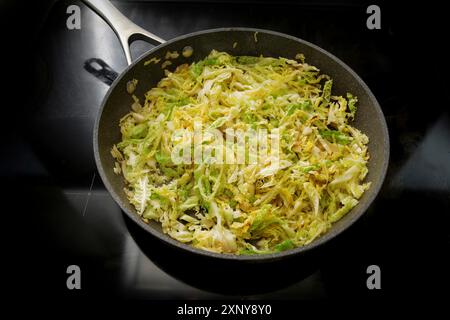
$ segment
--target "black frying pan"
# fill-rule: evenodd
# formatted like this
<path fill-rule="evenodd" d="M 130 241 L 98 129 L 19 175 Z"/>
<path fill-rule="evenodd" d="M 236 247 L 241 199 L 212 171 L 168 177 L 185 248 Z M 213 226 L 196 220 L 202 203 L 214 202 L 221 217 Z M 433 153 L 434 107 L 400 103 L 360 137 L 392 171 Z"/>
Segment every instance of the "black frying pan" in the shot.
<path fill-rule="evenodd" d="M 97 167 L 104 184 L 114 199 L 129 218 L 134 226 L 138 225 L 146 234 L 157 238 L 179 253 L 188 256 L 198 256 L 217 260 L 249 263 L 271 262 L 293 257 L 306 256 L 323 244 L 329 241 L 353 224 L 368 208 L 379 192 L 387 170 L 389 155 L 389 140 L 387 126 L 378 102 L 367 86 L 356 73 L 336 57 L 322 49 L 301 39 L 273 31 L 245 28 L 225 28 L 201 31 L 178 37 L 167 42 L 137 26 L 124 17 L 108 0 L 85 0 L 86 4 L 102 16 L 115 31 L 124 49 L 129 65 L 112 84 L 103 101 L 94 127 L 94 150 Z M 371 157 L 368 165 L 369 171 L 367 178 L 372 184 L 362 197 L 358 205 L 339 221 L 324 235 L 308 245 L 284 252 L 262 255 L 231 255 L 214 253 L 194 248 L 173 239 L 163 233 L 159 224 L 153 221 L 148 224 L 143 222 L 127 199 L 123 190 L 125 185 L 123 177 L 113 172 L 114 160 L 110 153 L 112 146 L 121 140 L 119 125 L 119 119 L 129 112 L 132 100 L 126 89 L 127 82 L 133 79 L 139 80 L 135 94 L 143 100 L 144 93 L 157 84 L 164 75 L 161 64 L 150 64 L 145 67 L 144 62 L 154 57 L 163 58 L 168 50 L 181 52 L 185 46 L 191 46 L 195 52 L 188 59 L 180 55 L 168 69 L 173 70 L 178 64 L 189 63 L 202 59 L 213 49 L 227 52 L 233 55 L 266 56 L 294 58 L 297 53 L 303 53 L 309 63 L 319 68 L 322 72 L 331 76 L 334 80 L 334 92 L 340 96 L 350 91 L 359 98 L 358 111 L 353 125 L 369 136 L 369 150 Z M 136 39 L 142 39 L 159 44 L 132 63 L 129 44 Z"/>

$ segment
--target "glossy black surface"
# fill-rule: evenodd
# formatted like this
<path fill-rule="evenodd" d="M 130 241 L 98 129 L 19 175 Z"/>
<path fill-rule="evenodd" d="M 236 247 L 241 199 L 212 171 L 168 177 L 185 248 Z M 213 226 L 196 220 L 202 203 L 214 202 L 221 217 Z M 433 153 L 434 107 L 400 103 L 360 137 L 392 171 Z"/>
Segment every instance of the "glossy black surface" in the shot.
<path fill-rule="evenodd" d="M 365 26 L 365 5 L 354 2 L 330 4 L 273 3 L 255 4 L 217 3 L 115 2 L 122 12 L 139 24 L 165 39 L 193 31 L 217 27 L 242 26 L 270 29 L 294 35 L 316 44 L 336 55 L 356 71 L 370 87 L 379 101 L 387 120 L 391 137 L 391 161 L 387 179 L 380 195 L 364 219 L 338 239 L 309 276 L 284 288 L 266 293 L 241 296 L 250 299 L 319 299 L 403 297 L 433 296 L 448 285 L 449 222 L 450 138 L 448 80 L 449 68 L 440 40 L 446 29 L 444 12 L 435 7 L 394 7 L 385 3 L 381 31 L 369 31 Z M 198 275 L 185 274 L 182 261 L 165 256 L 165 249 L 155 244 L 152 252 L 141 250 L 134 239 L 140 236 L 128 228 L 120 211 L 100 182 L 94 165 L 91 140 L 95 116 L 108 86 L 83 69 L 86 59 L 100 58 L 120 73 L 125 67 L 125 59 L 114 34 L 102 20 L 82 5 L 82 30 L 69 32 L 65 26 L 67 2 L 59 2 L 50 8 L 50 3 L 44 2 L 34 10 L 22 11 L 13 6 L 8 10 L 21 12 L 8 26 L 21 25 L 31 30 L 27 40 L 11 36 L 5 38 L 12 48 L 4 53 L 7 95 L 4 104 L 4 141 L 0 167 L 7 239 L 7 280 L 16 296 L 33 293 L 37 298 L 84 297 L 100 299 L 112 296 L 154 299 L 217 299 L 225 296 L 196 288 Z M 83 289 L 75 292 L 66 290 L 66 267 L 70 264 L 79 264 L 83 274 Z M 366 267 L 371 264 L 380 265 L 382 272 L 382 291 L 366 290 Z M 136 57 L 150 47 L 139 41 L 132 46 Z M 189 285 L 176 279 L 184 276 L 191 280 Z M 285 271 L 295 273 L 295 267 Z"/>

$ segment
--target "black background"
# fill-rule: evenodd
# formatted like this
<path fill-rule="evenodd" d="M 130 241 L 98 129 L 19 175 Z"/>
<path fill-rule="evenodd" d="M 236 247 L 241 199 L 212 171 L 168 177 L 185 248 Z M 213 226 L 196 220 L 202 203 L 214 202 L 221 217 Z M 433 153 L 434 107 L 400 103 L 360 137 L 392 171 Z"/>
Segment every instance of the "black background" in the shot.
<path fill-rule="evenodd" d="M 440 5 L 427 2 L 423 4 L 376 2 L 382 9 L 382 29 L 370 31 L 365 26 L 367 2 L 356 1 L 272 2 L 268 1 L 174 2 L 141 2 L 135 6 L 168 20 L 160 20 L 163 26 L 155 25 L 163 38 L 170 38 L 187 32 L 221 26 L 248 26 L 279 31 L 301 37 L 330 51 L 352 67 L 371 88 L 381 105 L 389 126 L 391 142 L 391 160 L 386 182 L 380 195 L 367 215 L 333 245 L 331 255 L 321 270 L 325 291 L 319 298 L 326 301 L 363 299 L 369 301 L 408 299 L 433 300 L 448 300 L 450 238 L 449 147 L 450 132 L 449 109 L 449 61 L 447 48 L 450 13 Z M 97 241 L 100 233 L 109 233 L 108 228 L 97 230 L 77 214 L 66 210 L 63 189 L 88 189 L 95 169 L 91 147 L 91 134 L 96 108 L 78 117 L 77 112 L 64 107 L 64 100 L 70 106 L 83 108 L 78 100 L 98 97 L 88 90 L 76 94 L 77 86 L 69 80 L 73 70 L 56 70 L 60 59 L 71 59 L 66 47 L 59 42 L 64 36 L 64 13 L 68 4 L 79 4 L 84 12 L 88 9 L 77 2 L 36 1 L 28 3 L 4 0 L 1 5 L 2 55 L 2 148 L 0 169 L 2 202 L 3 274 L 9 298 L 16 301 L 32 296 L 34 301 L 53 299 L 71 301 L 134 298 L 117 287 L 117 260 L 104 260 L 119 244 L 112 241 Z M 70 264 L 78 264 L 83 271 L 83 291 L 68 291 L 65 286 L 65 267 Z M 366 267 L 371 264 L 380 265 L 382 272 L 382 290 L 370 291 L 365 288 Z M 189 299 L 175 290 L 162 297 L 154 294 L 138 295 L 142 299 Z M 134 3 L 115 2 L 124 13 L 133 13 Z M 296 299 L 295 293 L 270 295 L 274 299 Z M 150 28 L 158 22 L 138 21 L 141 17 L 137 15 L 134 20 Z M 99 178 L 94 180 L 93 190 L 104 190 Z M 148 48 L 138 43 L 134 48 L 135 55 Z M 119 72 L 126 62 L 122 58 L 114 66 Z M 54 80 L 65 76 L 68 82 L 60 83 Z M 105 206 L 92 204 L 95 210 L 102 210 Z M 58 95 L 54 90 L 71 92 Z M 304 294 L 299 298 L 308 300 L 308 294 Z M 87 73 L 80 66 L 79 73 Z"/>

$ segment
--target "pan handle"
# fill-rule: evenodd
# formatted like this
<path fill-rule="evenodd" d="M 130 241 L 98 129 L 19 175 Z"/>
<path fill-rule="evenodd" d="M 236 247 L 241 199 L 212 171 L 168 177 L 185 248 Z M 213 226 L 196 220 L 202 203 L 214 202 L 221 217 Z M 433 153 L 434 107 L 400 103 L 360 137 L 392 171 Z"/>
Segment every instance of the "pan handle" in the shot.
<path fill-rule="evenodd" d="M 132 63 L 130 48 L 131 43 L 136 40 L 142 40 L 150 42 L 151 44 L 158 45 L 166 41 L 135 24 L 126 17 L 108 0 L 82 0 L 87 5 L 103 18 L 111 27 L 118 37 L 125 54 L 128 65 Z"/>

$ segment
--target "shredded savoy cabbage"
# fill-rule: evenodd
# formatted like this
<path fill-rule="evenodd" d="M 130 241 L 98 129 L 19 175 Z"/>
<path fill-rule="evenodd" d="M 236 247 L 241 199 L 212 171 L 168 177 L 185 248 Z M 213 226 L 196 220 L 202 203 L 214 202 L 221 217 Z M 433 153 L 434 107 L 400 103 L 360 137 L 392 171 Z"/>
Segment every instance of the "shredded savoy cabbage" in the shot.
<path fill-rule="evenodd" d="M 356 114 L 357 97 L 348 93 L 345 97 L 332 95 L 333 80 L 313 66 L 306 63 L 302 55 L 297 55 L 296 60 L 269 57 L 235 56 L 213 50 L 203 61 L 178 66 L 174 72 L 166 72 L 166 77 L 145 94 L 145 102 L 141 104 L 135 95 L 131 111 L 119 121 L 123 140 L 116 144 L 111 152 L 116 161 L 115 172 L 123 175 L 126 182 L 125 193 L 144 221 L 156 220 L 161 223 L 163 231 L 178 241 L 209 251 L 233 254 L 262 254 L 282 251 L 309 244 L 327 231 L 335 221 L 339 220 L 353 208 L 370 184 L 364 182 L 369 158 L 367 136 L 349 124 Z M 183 129 L 193 133 L 195 120 L 202 123 L 202 131 L 212 128 L 224 133 L 227 129 L 244 130 L 255 129 L 278 130 L 280 138 L 278 163 L 271 162 L 270 153 L 255 163 L 228 164 L 203 162 L 175 163 L 170 156 L 177 144 L 187 143 L 184 138 L 173 138 L 176 130 Z M 243 150 L 225 145 L 224 152 L 235 156 Z M 211 141 L 205 134 L 200 147 L 207 148 Z"/>

